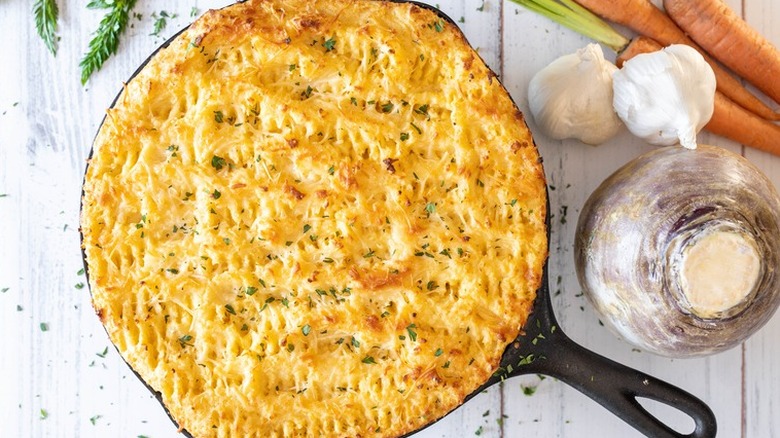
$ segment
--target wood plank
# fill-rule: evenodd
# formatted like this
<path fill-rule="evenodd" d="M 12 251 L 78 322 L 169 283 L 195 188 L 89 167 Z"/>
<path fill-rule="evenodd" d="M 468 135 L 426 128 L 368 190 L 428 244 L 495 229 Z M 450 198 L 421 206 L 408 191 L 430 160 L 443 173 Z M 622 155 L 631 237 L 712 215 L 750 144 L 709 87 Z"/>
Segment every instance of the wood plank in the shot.
<path fill-rule="evenodd" d="M 129 76 L 163 38 L 151 36 L 152 12 L 176 12 L 163 34 L 170 35 L 189 22 L 192 5 L 201 11 L 230 4 L 230 0 L 179 1 L 139 2 L 135 10 L 143 15 L 122 39 L 119 56 L 114 56 L 84 89 L 79 83 L 78 61 L 102 14 L 83 5 L 60 1 L 60 54 L 52 59 L 34 32 L 29 3 L 13 2 L 0 6 L 0 28 L 4 29 L 6 62 L 0 63 L 0 195 L 0 238 L 0 291 L 0 323 L 6 354 L 0 355 L 0 419 L 6 436 L 88 437 L 121 436 L 180 437 L 162 409 L 115 352 L 111 345 L 92 309 L 86 289 L 75 286 L 83 281 L 78 243 L 78 194 L 90 144 L 106 108 Z M 577 217 L 587 197 L 607 175 L 635 156 L 652 148 L 624 131 L 607 144 L 593 148 L 574 141 L 554 141 L 541 134 L 529 117 L 528 121 L 545 161 L 553 216 L 550 267 L 554 305 L 562 327 L 577 343 L 685 388 L 707 401 L 719 417 L 720 436 L 766 437 L 780 435 L 780 369 L 780 348 L 775 340 L 780 332 L 780 320 L 777 316 L 744 346 L 712 357 L 689 360 L 671 360 L 636 351 L 603 328 L 576 281 L 571 252 Z M 422 433 L 419 437 L 485 436 L 490 437 L 518 437 L 533 434 L 542 437 L 637 436 L 635 430 L 586 397 L 553 379 L 525 376 L 495 386 Z M 532 74 L 557 57 L 586 45 L 589 41 L 503 0 L 430 0 L 459 23 L 471 43 L 499 76 L 527 115 L 526 88 Z M 780 35 L 780 6 L 770 0 L 729 0 L 728 3 L 778 46 Z M 780 186 L 780 158 L 748 149 L 743 154 L 759 166 L 776 186 Z M 743 153 L 740 145 L 704 132 L 699 140 Z M 686 426 L 686 418 L 672 417 L 672 424 Z M 49 413 L 41 419 L 41 408 Z"/>
<path fill-rule="evenodd" d="M 744 351 L 745 361 L 743 378 L 744 382 L 743 394 L 744 400 L 744 426 L 741 437 L 780 436 L 780 378 L 780 349 L 776 340 L 780 334 L 780 318 L 776 315 L 771 321 L 745 343 Z M 780 4 L 768 0 L 759 2 L 745 1 L 742 9 L 744 19 L 776 47 L 780 47 Z M 780 158 L 766 153 L 746 148 L 744 156 L 758 166 L 768 177 L 776 188 L 780 187 Z M 765 101 L 775 108 L 780 106 L 766 97 Z"/>

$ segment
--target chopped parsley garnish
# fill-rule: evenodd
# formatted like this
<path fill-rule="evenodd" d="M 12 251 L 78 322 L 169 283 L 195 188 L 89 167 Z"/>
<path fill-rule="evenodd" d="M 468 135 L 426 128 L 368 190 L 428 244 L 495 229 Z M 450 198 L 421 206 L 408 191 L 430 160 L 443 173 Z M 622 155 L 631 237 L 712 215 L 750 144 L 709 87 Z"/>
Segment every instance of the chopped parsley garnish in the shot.
<path fill-rule="evenodd" d="M 416 130 L 418 134 L 422 134 L 422 133 L 421 129 L 415 124 L 416 123 L 410 122 L 411 126 Z"/>
<path fill-rule="evenodd" d="M 257 290 L 257 288 L 252 286 L 247 286 L 245 289 L 245 294 L 249 296 L 252 296 Z"/>
<path fill-rule="evenodd" d="M 47 323 L 43 322 L 39 324 L 41 332 L 45 332 L 48 331 L 49 327 Z"/>
<path fill-rule="evenodd" d="M 353 336 L 351 339 L 351 345 L 356 348 L 359 348 L 360 346 L 360 342 Z"/>
<path fill-rule="evenodd" d="M 297 67 L 297 65 L 295 64 L 290 64 L 288 68 L 289 68 L 289 71 L 294 71 Z"/>
<path fill-rule="evenodd" d="M 83 289 L 85 285 L 83 282 L 78 282 L 80 283 L 75 284 L 75 288 L 81 290 L 79 289 Z"/>
<path fill-rule="evenodd" d="M 219 199 L 221 196 L 221 192 L 220 192 L 216 189 L 215 188 L 211 195 L 214 200 Z"/>
<path fill-rule="evenodd" d="M 443 350 L 440 348 L 439 348 L 434 352 L 435 357 L 438 357 L 442 355 L 443 354 Z"/>
<path fill-rule="evenodd" d="M 98 419 L 102 418 L 102 415 L 95 415 L 89 419 L 92 425 L 96 425 Z"/>
<path fill-rule="evenodd" d="M 363 258 L 370 258 L 374 256 L 375 255 L 375 251 L 371 249 L 369 249 L 369 250 L 365 255 L 364 253 Z"/>
<path fill-rule="evenodd" d="M 411 324 L 406 327 L 406 329 L 409 336 L 409 337 L 412 341 L 416 341 L 417 339 L 417 334 L 415 330 L 413 330 L 417 328 L 415 324 Z"/>
<path fill-rule="evenodd" d="M 328 257 L 324 258 L 323 261 L 325 263 L 329 263 L 329 264 L 334 262 L 334 260 L 332 258 Z"/>
<path fill-rule="evenodd" d="M 426 287 L 428 291 L 432 291 L 438 288 L 439 287 L 437 283 L 436 285 L 436 282 L 431 280 L 427 283 Z"/>
<path fill-rule="evenodd" d="M 362 359 L 362 361 L 363 363 L 368 364 L 376 364 L 376 363 L 375 359 L 371 356 L 367 356 Z"/>
<path fill-rule="evenodd" d="M 182 348 L 183 348 L 187 346 L 191 346 L 193 345 L 191 342 L 193 338 L 190 334 L 186 334 L 177 339 L 179 343 Z"/>
<path fill-rule="evenodd" d="M 45 409 L 41 408 L 40 411 L 40 419 L 43 420 L 47 419 L 49 414 L 48 415 L 48 411 Z"/>
<path fill-rule="evenodd" d="M 409 134 L 406 132 L 404 132 L 400 134 L 400 139 L 401 141 L 405 141 L 409 139 Z"/>
<path fill-rule="evenodd" d="M 428 112 L 429 106 L 428 104 L 424 104 L 417 107 L 414 110 L 415 113 L 427 116 L 429 116 Z"/>
<path fill-rule="evenodd" d="M 303 227 L 303 232 L 304 234 L 308 232 L 312 227 L 308 224 L 305 224 Z"/>
<path fill-rule="evenodd" d="M 323 42 L 322 45 L 326 50 L 326 52 L 329 52 L 336 49 L 335 48 L 336 41 L 334 36 Z"/>
<path fill-rule="evenodd" d="M 436 20 L 433 24 L 433 26 L 436 32 L 440 33 L 441 32 L 444 30 L 444 24 L 443 20 L 439 19 L 440 20 Z"/>
<path fill-rule="evenodd" d="M 335 168 L 332 164 L 328 169 L 328 174 L 330 175 L 334 175 L 335 169 Z"/>
<path fill-rule="evenodd" d="M 305 90 L 301 92 L 301 97 L 303 97 L 305 99 L 309 98 L 314 90 L 309 84 Z"/>
<path fill-rule="evenodd" d="M 382 112 L 385 113 L 389 113 L 394 109 L 394 105 L 393 103 L 388 101 L 388 102 L 380 106 Z"/>
<path fill-rule="evenodd" d="M 311 326 L 308 324 L 307 324 L 303 326 L 301 330 L 303 335 L 306 336 L 307 336 L 310 334 L 311 330 Z"/>
<path fill-rule="evenodd" d="M 216 155 L 213 155 L 211 161 L 211 165 L 218 171 L 220 170 L 227 165 L 227 163 L 225 159 Z"/>
<path fill-rule="evenodd" d="M 231 304 L 227 304 L 224 306 L 227 312 L 233 315 L 236 315 L 236 311 L 235 310 Z"/>
<path fill-rule="evenodd" d="M 436 204 L 432 202 L 430 202 L 426 204 L 425 210 L 429 216 L 434 213 L 435 213 L 436 209 Z"/>
<path fill-rule="evenodd" d="M 172 274 L 178 274 L 179 272 L 179 270 L 174 268 L 170 268 L 166 269 L 166 271 Z"/>
<path fill-rule="evenodd" d="M 217 123 L 223 123 L 224 119 L 224 115 L 222 111 L 218 110 L 213 112 L 214 114 L 214 118 Z"/>

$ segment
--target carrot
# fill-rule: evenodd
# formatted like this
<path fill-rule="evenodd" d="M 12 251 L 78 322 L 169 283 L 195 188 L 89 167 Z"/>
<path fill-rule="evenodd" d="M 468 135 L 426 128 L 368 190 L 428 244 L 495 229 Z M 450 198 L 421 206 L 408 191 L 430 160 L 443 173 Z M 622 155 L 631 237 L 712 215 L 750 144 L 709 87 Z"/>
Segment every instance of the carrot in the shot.
<path fill-rule="evenodd" d="M 667 15 L 648 0 L 574 0 L 579 4 L 597 15 L 608 20 L 625 26 L 640 34 L 650 38 L 666 46 L 673 44 L 685 44 L 695 48 L 702 54 L 714 71 L 716 78 L 718 90 L 746 109 L 764 118 L 772 120 L 780 120 L 780 115 L 775 112 L 744 88 L 740 82 L 718 65 L 706 52 L 687 36 Z M 775 80 L 776 76 L 766 78 L 767 81 Z"/>
<path fill-rule="evenodd" d="M 719 61 L 762 91 L 776 102 L 780 102 L 780 52 L 767 40 L 738 16 L 721 0 L 664 0 L 663 4 L 667 13 L 687 35 Z"/>
<path fill-rule="evenodd" d="M 719 91 L 716 90 L 713 114 L 709 122 L 704 128 L 710 132 L 735 141 L 742 144 L 780 156 L 780 126 L 757 116 L 735 103 Z M 621 68 L 624 62 L 639 54 L 653 52 L 663 49 L 660 44 L 646 37 L 638 37 L 633 40 L 621 53 L 616 60 L 616 64 Z"/>

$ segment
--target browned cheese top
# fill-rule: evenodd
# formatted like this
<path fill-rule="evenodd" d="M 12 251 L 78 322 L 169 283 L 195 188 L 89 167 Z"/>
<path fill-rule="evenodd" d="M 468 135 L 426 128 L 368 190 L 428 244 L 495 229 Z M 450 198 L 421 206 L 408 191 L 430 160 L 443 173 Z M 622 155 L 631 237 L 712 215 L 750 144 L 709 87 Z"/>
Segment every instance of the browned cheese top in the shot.
<path fill-rule="evenodd" d="M 545 183 L 540 158 L 521 114 L 499 82 L 454 25 L 430 11 L 407 3 L 336 0 L 252 0 L 205 14 L 159 53 L 127 84 L 99 131 L 85 181 L 81 224 L 94 305 L 111 338 L 132 368 L 157 392 L 179 426 L 198 437 L 393 436 L 415 430 L 454 409 L 496 371 L 502 353 L 524 326 L 539 284 L 547 252 Z"/>

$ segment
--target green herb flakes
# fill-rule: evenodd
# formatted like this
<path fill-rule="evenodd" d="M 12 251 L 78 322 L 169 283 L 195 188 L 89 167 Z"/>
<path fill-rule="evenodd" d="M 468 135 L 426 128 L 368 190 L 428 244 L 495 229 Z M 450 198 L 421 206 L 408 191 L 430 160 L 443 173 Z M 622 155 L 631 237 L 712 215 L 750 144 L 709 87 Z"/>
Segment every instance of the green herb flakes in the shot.
<path fill-rule="evenodd" d="M 220 170 L 227 165 L 227 163 L 225 159 L 216 155 L 213 155 L 211 161 L 211 165 L 218 171 Z"/>
<path fill-rule="evenodd" d="M 190 346 L 194 345 L 191 342 L 193 338 L 191 335 L 187 334 L 184 335 L 178 338 L 178 341 L 181 347 L 181 348 L 185 348 L 186 346 Z"/>
<path fill-rule="evenodd" d="M 302 327 L 301 331 L 304 336 L 308 336 L 310 334 L 311 330 L 311 326 L 308 324 L 307 324 Z"/>
<path fill-rule="evenodd" d="M 236 312 L 234 308 L 231 304 L 227 304 L 224 306 L 227 312 L 233 315 L 236 315 Z"/>
<path fill-rule="evenodd" d="M 417 339 L 417 334 L 415 330 L 416 329 L 416 325 L 415 324 L 411 324 L 406 327 L 406 329 L 408 334 L 411 341 L 416 341 Z"/>
<path fill-rule="evenodd" d="M 336 41 L 334 36 L 323 42 L 322 45 L 326 50 L 326 52 L 329 52 L 335 50 Z"/>
<path fill-rule="evenodd" d="M 362 361 L 365 364 L 376 364 L 376 363 L 375 359 L 371 356 L 367 356 L 363 358 Z"/>

